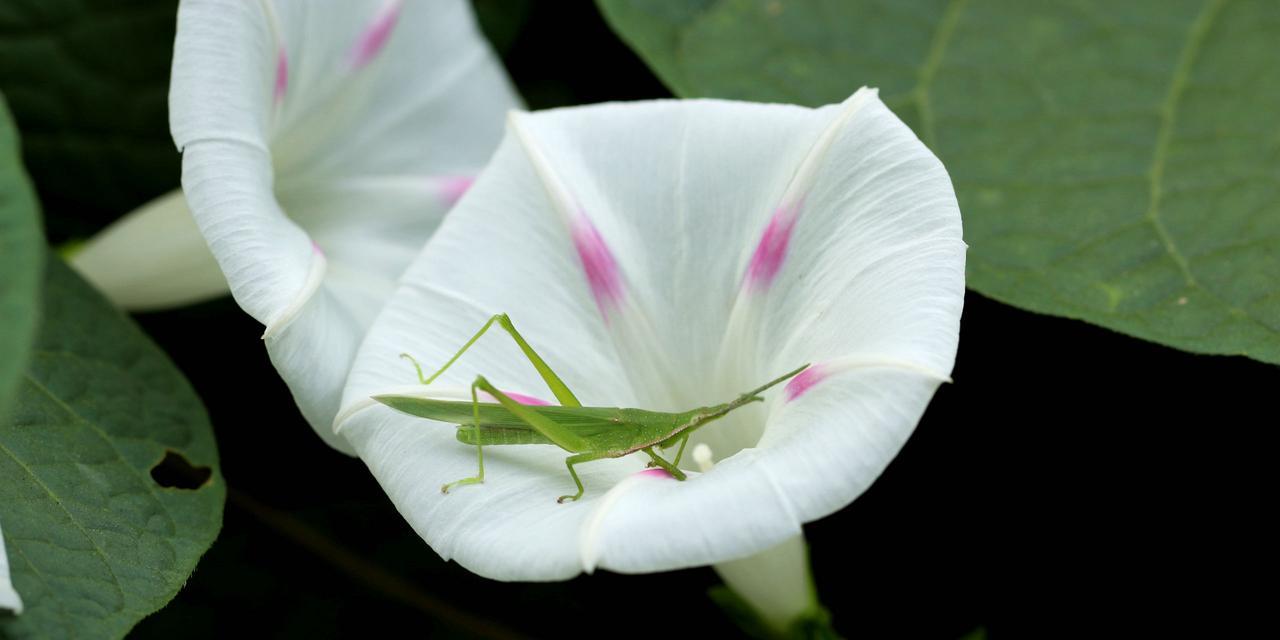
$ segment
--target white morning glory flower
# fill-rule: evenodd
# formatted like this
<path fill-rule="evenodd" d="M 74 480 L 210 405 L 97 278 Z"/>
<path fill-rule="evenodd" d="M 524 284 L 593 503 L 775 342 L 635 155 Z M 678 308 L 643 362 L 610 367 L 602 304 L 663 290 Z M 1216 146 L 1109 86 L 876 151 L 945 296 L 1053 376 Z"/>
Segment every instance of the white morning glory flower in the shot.
<path fill-rule="evenodd" d="M 483 576 L 506 580 L 555 580 L 602 568 L 622 572 L 648 572 L 727 562 L 776 547 L 800 534 L 802 525 L 846 506 L 872 483 L 906 441 L 935 390 L 953 368 L 964 289 L 964 245 L 955 195 L 944 167 L 871 90 L 861 90 L 843 103 L 817 109 L 711 100 L 673 100 L 607 104 L 513 115 L 493 160 L 407 271 L 362 345 L 349 376 L 335 428 L 348 439 L 416 531 L 440 554 Z M 697 431 L 691 440 L 712 452 L 706 473 L 686 454 L 689 481 L 680 482 L 645 469 L 641 455 L 579 465 L 586 493 L 579 502 L 555 502 L 574 487 L 565 467 L 566 452 L 554 446 L 486 447 L 485 483 L 440 493 L 440 485 L 476 474 L 476 450 L 457 442 L 451 425 L 408 416 L 372 402 L 370 396 L 408 391 L 461 398 L 477 373 L 504 389 L 544 399 L 552 397 L 518 348 L 500 331 L 484 336 L 435 384 L 423 390 L 401 352 L 411 353 L 429 370 L 442 365 L 493 313 L 505 313 L 584 404 L 673 411 L 720 403 L 808 362 L 813 366 L 767 397 Z"/>
<path fill-rule="evenodd" d="M 489 157 L 501 136 L 503 116 L 518 101 L 464 0 L 311 2 L 302 0 L 184 0 L 180 3 L 170 93 L 171 130 L 183 157 L 183 185 L 186 203 L 239 305 L 264 325 L 268 352 L 308 420 L 333 446 L 350 450 L 330 429 L 348 368 L 367 327 L 395 286 L 395 281 Z M 170 229 L 169 248 L 197 244 L 179 231 L 185 214 L 181 198 L 158 202 L 152 224 Z M 177 260 L 199 261 L 198 251 L 165 250 Z M 135 234 L 130 242 L 146 255 L 156 253 Z M 147 268 L 164 272 L 162 261 Z"/>
<path fill-rule="evenodd" d="M 23 608 L 23 602 L 11 582 L 9 564 L 2 532 L 0 532 L 0 609 L 8 610 L 16 614 L 22 613 Z"/>

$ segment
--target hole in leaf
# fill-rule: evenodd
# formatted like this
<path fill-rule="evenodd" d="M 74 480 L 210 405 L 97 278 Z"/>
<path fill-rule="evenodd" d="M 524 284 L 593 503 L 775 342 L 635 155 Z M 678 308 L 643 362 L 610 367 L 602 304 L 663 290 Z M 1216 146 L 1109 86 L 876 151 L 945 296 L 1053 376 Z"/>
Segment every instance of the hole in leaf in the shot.
<path fill-rule="evenodd" d="M 167 449 L 164 458 L 151 469 L 151 476 L 160 485 L 164 487 L 191 490 L 199 489 L 209 481 L 212 475 L 211 467 L 204 466 L 193 466 L 182 454 Z"/>

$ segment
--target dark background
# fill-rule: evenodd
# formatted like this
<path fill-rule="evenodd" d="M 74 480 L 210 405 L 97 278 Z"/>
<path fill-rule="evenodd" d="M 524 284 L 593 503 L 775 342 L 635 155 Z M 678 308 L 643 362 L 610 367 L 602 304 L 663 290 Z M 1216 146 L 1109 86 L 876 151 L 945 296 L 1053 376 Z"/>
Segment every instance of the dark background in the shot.
<path fill-rule="evenodd" d="M 942 387 L 907 446 L 875 485 L 847 509 L 806 527 L 819 593 L 844 636 L 956 638 L 980 626 L 992 637 L 1125 635 L 1154 629 L 1223 631 L 1275 604 L 1247 578 L 1274 581 L 1271 531 L 1263 526 L 1276 501 L 1252 497 L 1276 484 L 1268 443 L 1278 420 L 1272 396 L 1280 387 L 1280 369 L 1244 359 L 1192 355 L 1125 337 L 1084 323 L 1023 312 L 969 293 L 953 384 Z M 356 637 L 396 631 L 419 636 L 498 637 L 720 637 L 739 633 L 705 594 L 718 580 L 709 568 L 633 577 L 602 573 L 558 584 L 508 584 L 485 580 L 440 559 L 409 529 L 360 462 L 328 449 L 303 421 L 265 354 L 258 325 L 225 299 L 176 311 L 141 315 L 138 320 L 185 372 L 209 408 L 230 492 L 222 534 L 174 602 L 136 627 L 135 637 L 219 638 L 233 636 Z M 481 2 L 479 13 L 530 108 L 671 95 L 608 29 L 591 2 Z M 148 179 L 116 188 L 98 209 L 62 194 L 77 166 L 59 163 L 66 150 L 43 142 L 40 116 L 5 85 L 28 145 L 28 164 L 45 200 L 50 240 L 56 244 L 96 229 L 145 199 L 177 186 L 177 156 L 145 157 Z M 157 53 L 172 39 L 172 22 L 162 14 L 153 24 Z M 151 119 L 137 135 L 167 138 L 167 128 Z M 142 68 L 165 68 L 168 59 L 143 61 Z"/>

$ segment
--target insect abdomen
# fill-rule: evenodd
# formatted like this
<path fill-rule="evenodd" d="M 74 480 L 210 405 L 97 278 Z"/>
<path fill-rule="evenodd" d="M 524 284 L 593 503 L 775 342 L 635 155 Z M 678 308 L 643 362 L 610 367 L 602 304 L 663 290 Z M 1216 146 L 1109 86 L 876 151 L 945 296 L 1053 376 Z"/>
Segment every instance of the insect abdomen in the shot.
<path fill-rule="evenodd" d="M 540 444 L 551 444 L 551 441 L 536 431 L 528 429 L 505 427 L 480 427 L 480 445 L 517 445 Z M 456 432 L 456 439 L 464 444 L 477 445 L 476 430 L 474 426 L 459 425 Z"/>

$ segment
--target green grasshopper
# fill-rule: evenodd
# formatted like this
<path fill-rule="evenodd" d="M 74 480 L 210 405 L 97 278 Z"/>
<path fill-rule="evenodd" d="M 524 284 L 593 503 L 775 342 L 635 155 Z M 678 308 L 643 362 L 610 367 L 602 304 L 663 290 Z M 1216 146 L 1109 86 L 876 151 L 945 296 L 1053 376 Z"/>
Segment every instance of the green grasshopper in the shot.
<path fill-rule="evenodd" d="M 584 407 L 564 383 L 518 332 L 506 314 L 497 314 L 489 319 L 481 328 L 441 369 L 426 377 L 417 361 L 407 353 L 400 355 L 412 363 L 422 384 L 428 385 L 442 374 L 496 323 L 512 337 L 559 402 L 561 406 L 543 406 L 522 404 L 497 388 L 482 376 L 477 376 L 470 388 L 472 401 L 435 400 L 403 395 L 378 395 L 373 399 L 401 412 L 420 417 L 457 424 L 456 438 L 462 443 L 477 446 L 478 475 L 442 485 L 444 493 L 457 486 L 482 483 L 484 478 L 483 446 L 489 445 L 555 444 L 572 454 L 565 461 L 577 489 L 576 494 L 560 496 L 556 502 L 575 501 L 583 495 L 584 487 L 575 470 L 576 464 L 642 452 L 650 457 L 649 467 L 660 467 L 680 481 L 687 478 L 678 466 L 692 431 L 750 402 L 763 401 L 760 393 L 802 372 L 808 364 L 743 394 L 730 402 L 674 413 L 611 407 Z M 675 459 L 667 461 L 654 448 L 668 449 L 679 444 Z M 481 403 L 478 397 L 480 390 L 497 399 L 498 403 Z"/>

